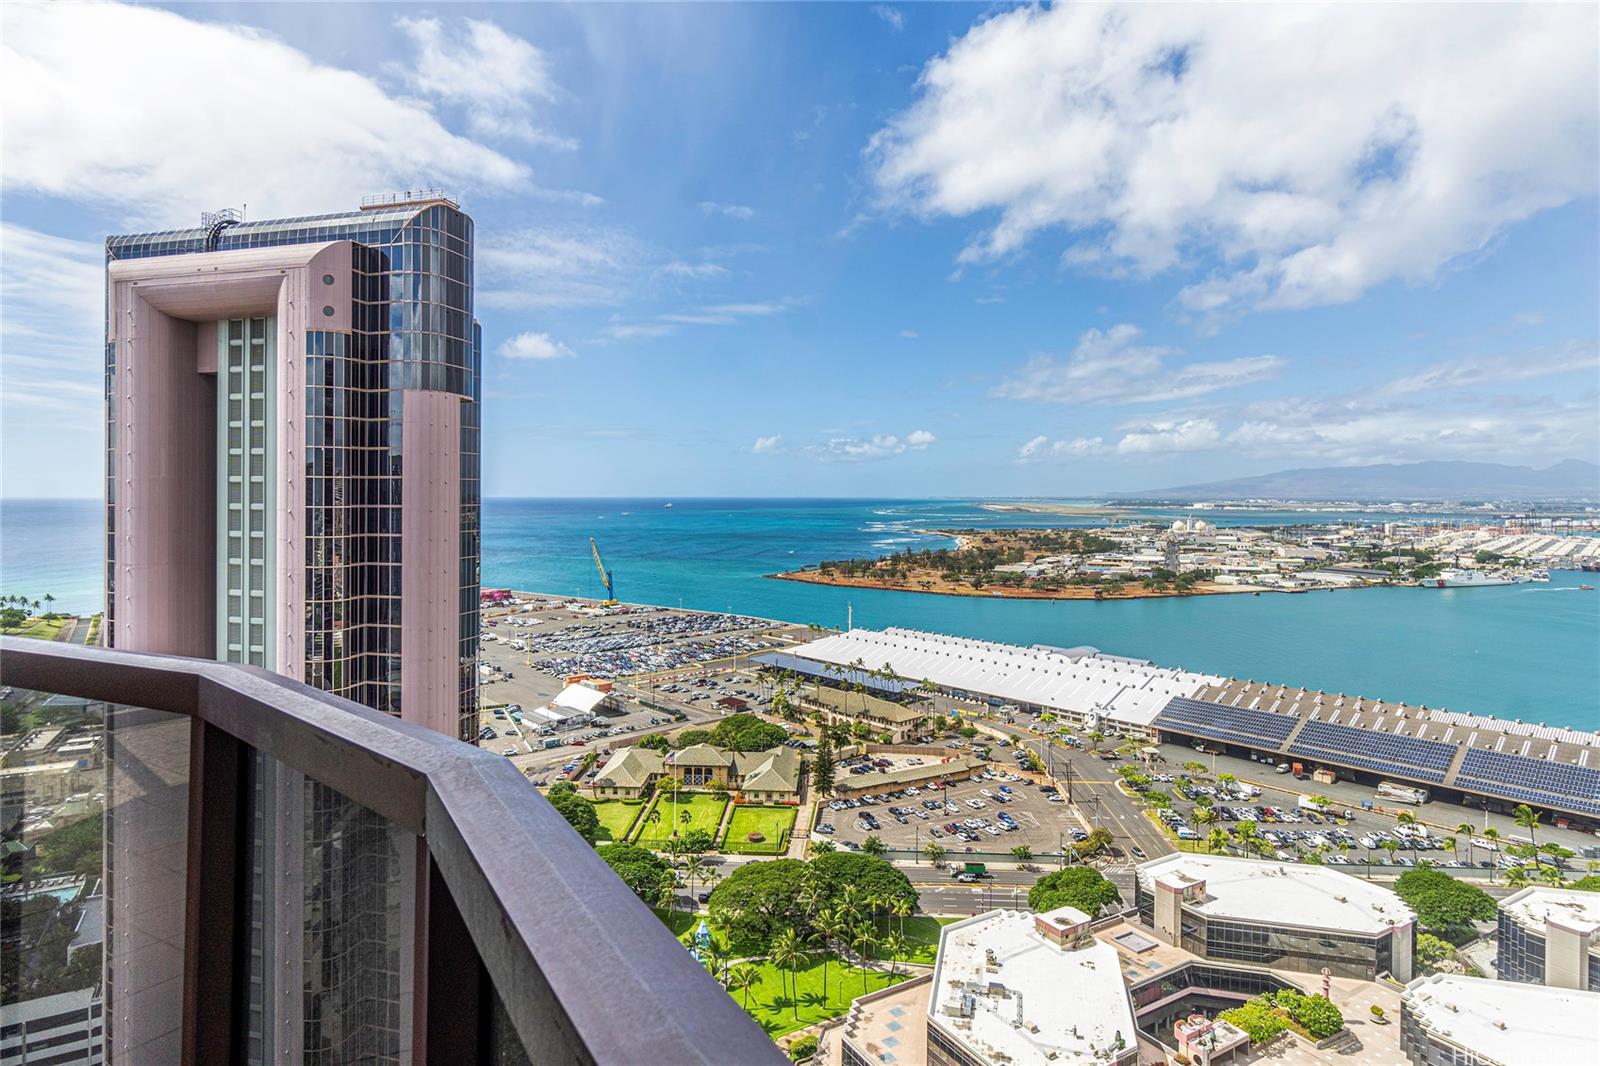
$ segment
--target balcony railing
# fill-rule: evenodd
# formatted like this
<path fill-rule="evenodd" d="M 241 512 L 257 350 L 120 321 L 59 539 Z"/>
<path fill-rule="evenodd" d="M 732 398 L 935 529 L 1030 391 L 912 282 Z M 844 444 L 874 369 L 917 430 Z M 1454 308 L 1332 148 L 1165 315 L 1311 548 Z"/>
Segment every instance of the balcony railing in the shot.
<path fill-rule="evenodd" d="M 104 1053 L 110 1062 L 392 1061 L 409 1062 L 755 1064 L 784 1060 L 764 1033 L 702 969 L 660 921 L 506 759 L 255 668 L 0 637 L 0 685 L 103 703 L 104 809 Z M 7 831 L 27 798 L 10 795 Z"/>

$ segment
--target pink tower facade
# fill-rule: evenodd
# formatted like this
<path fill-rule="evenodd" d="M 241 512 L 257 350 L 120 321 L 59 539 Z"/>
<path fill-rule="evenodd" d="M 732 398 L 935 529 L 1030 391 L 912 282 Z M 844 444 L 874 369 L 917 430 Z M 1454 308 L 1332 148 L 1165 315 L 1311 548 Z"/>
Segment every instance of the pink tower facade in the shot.
<path fill-rule="evenodd" d="M 472 224 L 452 202 L 435 197 L 336 215 L 249 223 L 213 216 L 202 229 L 111 238 L 107 243 L 107 636 L 113 647 L 249 662 L 471 742 L 475 738 L 477 702 L 480 333 L 472 314 Z"/>

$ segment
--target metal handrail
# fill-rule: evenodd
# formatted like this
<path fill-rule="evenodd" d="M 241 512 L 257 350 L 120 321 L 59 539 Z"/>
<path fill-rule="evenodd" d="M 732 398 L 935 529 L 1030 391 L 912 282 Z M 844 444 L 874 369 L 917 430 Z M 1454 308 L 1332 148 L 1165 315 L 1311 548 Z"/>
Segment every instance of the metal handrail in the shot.
<path fill-rule="evenodd" d="M 785 1060 L 764 1032 L 691 957 L 665 926 L 506 759 L 255 667 L 0 636 L 0 684 L 180 714 L 201 720 L 358 802 L 396 825 L 423 836 L 530 1062 L 774 1064 Z"/>

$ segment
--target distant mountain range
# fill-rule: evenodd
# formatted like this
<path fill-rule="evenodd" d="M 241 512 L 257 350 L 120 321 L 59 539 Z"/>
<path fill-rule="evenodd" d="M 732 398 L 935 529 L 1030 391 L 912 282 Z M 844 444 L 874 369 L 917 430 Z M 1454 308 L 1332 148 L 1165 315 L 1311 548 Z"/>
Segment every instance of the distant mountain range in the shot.
<path fill-rule="evenodd" d="M 1425 461 L 1416 463 L 1298 469 L 1210 483 L 1115 494 L 1114 498 L 1177 501 L 1262 499 L 1289 500 L 1414 501 L 1478 501 L 1591 500 L 1600 499 L 1600 466 L 1586 461 L 1568 460 L 1543 469 L 1492 463 L 1457 461 Z"/>

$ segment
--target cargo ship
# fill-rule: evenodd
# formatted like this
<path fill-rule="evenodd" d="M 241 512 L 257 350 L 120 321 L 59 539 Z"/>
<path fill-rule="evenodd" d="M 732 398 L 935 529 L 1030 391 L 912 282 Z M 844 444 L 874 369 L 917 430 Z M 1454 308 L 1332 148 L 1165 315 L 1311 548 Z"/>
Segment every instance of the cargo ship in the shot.
<path fill-rule="evenodd" d="M 1424 579 L 1421 583 L 1422 587 L 1439 588 L 1458 588 L 1500 586 L 1515 584 L 1520 580 L 1510 573 L 1502 571 L 1491 572 L 1453 568 L 1442 570 L 1436 577 Z"/>

